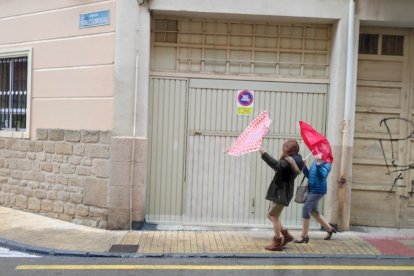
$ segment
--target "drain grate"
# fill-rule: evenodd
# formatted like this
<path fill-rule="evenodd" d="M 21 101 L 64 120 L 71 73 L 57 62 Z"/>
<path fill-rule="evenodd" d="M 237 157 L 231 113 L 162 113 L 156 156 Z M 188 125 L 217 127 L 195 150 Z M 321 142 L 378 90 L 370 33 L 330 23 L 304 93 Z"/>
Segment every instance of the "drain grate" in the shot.
<path fill-rule="evenodd" d="M 109 252 L 122 253 L 135 253 L 138 251 L 139 245 L 128 245 L 118 244 L 113 244 L 109 250 Z"/>

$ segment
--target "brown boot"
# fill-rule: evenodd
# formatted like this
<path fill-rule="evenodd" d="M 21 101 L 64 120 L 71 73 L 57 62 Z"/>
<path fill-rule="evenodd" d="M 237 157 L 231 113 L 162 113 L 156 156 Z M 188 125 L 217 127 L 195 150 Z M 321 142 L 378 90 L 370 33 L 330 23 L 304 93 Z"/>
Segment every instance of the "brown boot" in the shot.
<path fill-rule="evenodd" d="M 266 250 L 273 251 L 283 251 L 283 247 L 282 242 L 283 242 L 283 238 L 279 238 L 279 239 L 275 237 L 274 237 L 272 241 L 272 244 L 268 246 L 265 247 Z"/>
<path fill-rule="evenodd" d="M 289 241 L 290 242 L 294 240 L 294 237 L 287 231 L 289 230 L 284 229 L 280 231 L 283 236 L 283 241 L 282 246 L 286 245 Z"/>

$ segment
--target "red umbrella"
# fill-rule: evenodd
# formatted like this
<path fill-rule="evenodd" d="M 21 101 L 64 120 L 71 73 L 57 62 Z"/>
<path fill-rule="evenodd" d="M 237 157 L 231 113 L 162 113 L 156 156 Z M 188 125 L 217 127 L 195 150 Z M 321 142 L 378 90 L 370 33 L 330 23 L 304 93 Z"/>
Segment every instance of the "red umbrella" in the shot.
<path fill-rule="evenodd" d="M 312 153 L 320 152 L 322 154 L 322 158 L 325 162 L 332 163 L 333 161 L 333 157 L 331 147 L 327 139 L 321 134 L 314 129 L 308 124 L 300 120 L 299 125 L 300 123 L 301 135 L 302 137 L 304 142 Z"/>

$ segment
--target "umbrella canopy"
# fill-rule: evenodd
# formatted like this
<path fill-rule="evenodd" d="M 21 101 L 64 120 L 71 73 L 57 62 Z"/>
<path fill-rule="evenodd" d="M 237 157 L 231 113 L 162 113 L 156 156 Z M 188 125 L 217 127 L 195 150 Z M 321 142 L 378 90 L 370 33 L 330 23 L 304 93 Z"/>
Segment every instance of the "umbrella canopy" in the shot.
<path fill-rule="evenodd" d="M 226 153 L 233 156 L 240 156 L 240 155 L 259 150 L 262 148 L 262 142 L 263 138 L 267 133 L 269 131 L 269 127 L 271 122 L 267 111 L 263 111 L 253 120 L 239 136 L 234 142 L 232 146 L 228 149 Z"/>
<path fill-rule="evenodd" d="M 300 123 L 301 135 L 303 140 L 306 145 L 313 154 L 316 154 L 316 152 L 320 152 L 322 156 L 322 160 L 326 162 L 331 163 L 333 162 L 333 157 L 331 147 L 327 139 L 321 134 L 314 129 L 308 124 L 300 120 L 299 125 Z"/>

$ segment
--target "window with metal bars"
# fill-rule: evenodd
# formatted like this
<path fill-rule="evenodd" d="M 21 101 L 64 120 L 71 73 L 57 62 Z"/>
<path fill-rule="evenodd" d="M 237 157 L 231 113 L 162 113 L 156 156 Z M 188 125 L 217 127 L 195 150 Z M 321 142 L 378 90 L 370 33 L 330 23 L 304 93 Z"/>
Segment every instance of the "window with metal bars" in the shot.
<path fill-rule="evenodd" d="M 26 130 L 27 108 L 27 90 L 28 68 L 28 57 L 12 57 L 10 58 L 0 58 L 0 130 Z"/>
<path fill-rule="evenodd" d="M 403 56 L 404 36 L 402 35 L 393 35 L 377 34 L 373 34 L 361 33 L 359 36 L 359 51 L 358 49 L 359 54 L 376 55 L 401 56 Z"/>
<path fill-rule="evenodd" d="M 382 40 L 382 46 L 381 53 L 382 55 L 403 56 L 403 54 L 404 36 L 398 35 L 383 35 Z"/>
<path fill-rule="evenodd" d="M 165 18 L 152 18 L 152 50 L 151 67 L 152 71 L 238 75 L 287 76 L 318 78 L 327 78 L 329 70 L 330 25 L 304 24 L 276 24 L 259 22 L 255 23 L 219 21 L 203 19 Z"/>
<path fill-rule="evenodd" d="M 363 33 L 359 35 L 359 54 L 369 54 L 374 55 L 378 53 L 378 47 L 379 35 L 377 34 L 367 34 Z"/>

